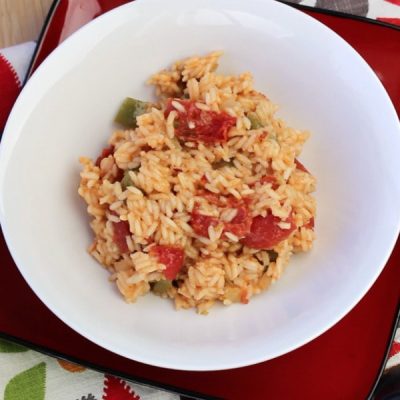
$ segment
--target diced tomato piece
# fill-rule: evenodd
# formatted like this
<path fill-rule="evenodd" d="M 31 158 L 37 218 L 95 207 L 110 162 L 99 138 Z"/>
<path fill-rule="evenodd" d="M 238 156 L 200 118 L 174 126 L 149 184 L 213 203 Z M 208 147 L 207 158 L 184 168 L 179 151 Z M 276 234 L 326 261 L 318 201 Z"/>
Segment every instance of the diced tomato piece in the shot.
<path fill-rule="evenodd" d="M 229 232 L 239 237 L 242 237 L 250 233 L 250 229 L 252 222 L 252 218 L 248 212 L 248 208 L 241 206 L 237 208 L 238 211 L 235 217 L 229 222 L 224 223 L 224 232 Z M 208 230 L 209 226 L 216 226 L 219 222 L 218 218 L 204 215 L 201 214 L 197 211 L 193 211 L 191 217 L 190 224 L 196 234 L 205 237 L 209 238 Z"/>
<path fill-rule="evenodd" d="M 175 132 L 178 137 L 185 141 L 202 142 L 207 144 L 222 143 L 226 142 L 228 138 L 228 132 L 236 123 L 236 118 L 231 116 L 225 112 L 206 111 L 198 108 L 195 101 L 191 100 L 174 99 L 170 98 L 167 103 L 165 114 L 167 118 L 171 111 L 177 111 L 177 116 L 175 119 Z M 184 111 L 174 107 L 173 102 L 179 103 L 184 109 Z"/>
<path fill-rule="evenodd" d="M 248 208 L 250 205 L 252 201 L 252 199 L 248 197 L 243 197 L 245 198 L 238 199 L 232 195 L 228 195 L 230 196 L 226 196 L 227 202 L 228 207 L 233 208 L 240 207 L 242 206 Z"/>
<path fill-rule="evenodd" d="M 110 146 L 103 149 L 101 154 L 96 160 L 95 165 L 99 167 L 102 160 L 102 159 L 106 158 L 114 153 L 114 147 L 115 146 L 111 145 Z"/>
<path fill-rule="evenodd" d="M 204 215 L 200 214 L 197 210 L 194 210 L 191 214 L 190 224 L 194 231 L 197 235 L 209 238 L 208 232 L 208 228 L 210 225 L 214 226 L 218 225 L 218 219 L 214 217 Z"/>
<path fill-rule="evenodd" d="M 210 191 L 206 190 L 198 190 L 197 195 L 202 197 L 206 199 L 210 204 L 216 205 L 220 207 L 228 207 L 233 208 L 237 207 L 244 206 L 248 207 L 251 200 L 248 198 L 238 199 L 232 195 L 219 195 Z"/>
<path fill-rule="evenodd" d="M 314 217 L 312 217 L 306 225 L 304 225 L 305 228 L 310 229 L 314 229 L 315 223 Z"/>
<path fill-rule="evenodd" d="M 246 198 L 244 199 L 237 199 L 233 196 L 218 196 L 217 194 L 204 190 L 200 190 L 197 195 L 204 197 L 210 204 L 213 204 L 219 207 L 237 209 L 237 215 L 229 222 L 225 222 L 223 232 L 229 232 L 239 237 L 243 237 L 249 233 L 252 219 L 248 211 L 249 204 L 251 200 Z M 191 218 L 190 223 L 195 233 L 201 236 L 208 237 L 208 227 L 211 225 L 215 226 L 218 225 L 219 221 L 216 217 L 206 216 L 201 214 L 197 211 L 193 211 Z"/>
<path fill-rule="evenodd" d="M 199 190 L 197 193 L 197 195 L 202 197 L 206 199 L 210 204 L 220 205 L 221 202 L 220 197 L 218 194 L 211 192 L 207 190 Z"/>
<path fill-rule="evenodd" d="M 184 263 L 184 253 L 183 249 L 177 246 L 165 245 L 156 245 L 150 249 L 150 254 L 156 257 L 158 261 L 166 266 L 166 268 L 163 272 L 165 278 L 171 280 L 175 279 L 178 273 L 181 269 Z"/>
<path fill-rule="evenodd" d="M 129 252 L 129 249 L 126 241 L 126 237 L 130 235 L 129 224 L 127 221 L 122 221 L 118 222 L 113 222 L 113 240 L 114 242 L 118 247 L 121 253 L 125 253 Z"/>
<path fill-rule="evenodd" d="M 297 169 L 304 172 L 309 173 L 309 172 L 305 166 L 297 159 L 294 160 L 296 166 L 296 170 Z"/>
<path fill-rule="evenodd" d="M 260 179 L 260 183 L 263 184 L 270 183 L 273 190 L 276 190 L 279 186 L 278 182 L 275 176 L 271 175 L 265 175 Z"/>
<path fill-rule="evenodd" d="M 254 187 L 257 183 L 265 184 L 270 183 L 272 188 L 272 189 L 276 190 L 279 186 L 278 182 L 276 178 L 272 173 L 268 173 L 268 174 L 261 177 L 259 181 L 253 182 L 255 183 L 250 184 L 250 187 Z"/>
<path fill-rule="evenodd" d="M 296 228 L 292 216 L 290 216 L 286 221 L 282 221 L 281 219 L 270 214 L 269 213 L 266 217 L 258 216 L 253 219 L 249 234 L 240 241 L 246 246 L 257 249 L 271 249 L 279 243 L 287 238 Z M 278 224 L 280 222 L 287 222 L 291 224 L 289 229 L 281 229 Z"/>
<path fill-rule="evenodd" d="M 115 178 L 115 180 L 120 182 L 123 179 L 124 175 L 124 170 L 123 170 L 119 168 L 117 170 L 117 174 Z"/>
<path fill-rule="evenodd" d="M 205 175 L 202 175 L 201 180 L 200 178 L 200 182 L 204 185 L 207 183 L 207 179 Z"/>
<path fill-rule="evenodd" d="M 229 223 L 225 223 L 224 232 L 229 232 L 235 235 L 239 238 L 245 236 L 250 233 L 250 229 L 252 224 L 252 218 L 248 211 L 247 207 L 242 206 L 237 208 L 237 213 L 235 217 Z"/>
<path fill-rule="evenodd" d="M 262 177 L 261 176 L 260 183 L 264 184 L 265 183 L 277 184 L 277 180 L 275 176 L 271 175 L 266 175 Z"/>
<path fill-rule="evenodd" d="M 114 151 L 115 149 L 113 145 L 111 145 L 108 147 L 103 149 L 101 154 L 96 160 L 95 165 L 99 167 L 102 160 L 107 157 L 114 154 Z M 121 181 L 124 175 L 124 170 L 117 168 L 117 173 L 114 179 L 111 176 L 111 181 L 114 182 L 114 180 L 117 181 Z"/>

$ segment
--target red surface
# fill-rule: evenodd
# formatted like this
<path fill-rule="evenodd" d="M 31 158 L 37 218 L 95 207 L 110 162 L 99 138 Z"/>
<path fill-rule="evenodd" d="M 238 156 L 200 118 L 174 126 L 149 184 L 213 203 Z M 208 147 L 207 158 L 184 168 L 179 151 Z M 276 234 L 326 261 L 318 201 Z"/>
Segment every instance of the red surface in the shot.
<path fill-rule="evenodd" d="M 140 397 L 135 394 L 122 380 L 113 376 L 106 375 L 104 384 L 105 388 L 103 396 L 103 400 L 140 400 Z"/>
<path fill-rule="evenodd" d="M 395 25 L 399 25 L 400 27 L 400 18 L 396 18 L 382 17 L 380 17 L 376 18 L 380 21 Z"/>
<path fill-rule="evenodd" d="M 0 107 L 0 135 L 3 130 L 6 122 L 6 121 L 14 103 L 20 91 L 21 87 L 21 83 L 14 69 L 7 59 L 0 53 L 0 82 L 2 83 L 0 89 L 1 96 Z"/>
<path fill-rule="evenodd" d="M 399 272 L 400 243 L 395 249 L 390 260 L 375 284 L 357 306 L 335 326 L 315 340 L 297 350 L 268 362 L 240 369 L 216 372 L 183 372 L 157 368 L 127 360 L 100 348 L 77 334 L 55 317 L 38 299 L 23 280 L 9 255 L 3 240 L 0 235 L 0 255 L 2 276 L 0 282 L 0 330 L 12 335 L 65 354 L 76 359 L 85 361 L 129 375 L 214 396 L 232 399 L 353 399 L 365 399 L 371 390 L 382 362 L 400 298 Z M 400 31 L 349 19 L 344 19 L 312 12 L 311 14 L 340 34 L 360 52 L 377 73 L 387 89 L 399 113 L 400 111 Z M 59 34 L 62 30 L 58 24 L 64 23 L 66 4 L 75 2 L 61 1 L 59 15 L 50 26 L 49 35 Z M 56 36 L 49 36 L 43 47 L 49 51 L 58 40 Z"/>
<path fill-rule="evenodd" d="M 393 4 L 398 5 L 400 6 L 400 0 L 385 0 L 388 2 Z"/>

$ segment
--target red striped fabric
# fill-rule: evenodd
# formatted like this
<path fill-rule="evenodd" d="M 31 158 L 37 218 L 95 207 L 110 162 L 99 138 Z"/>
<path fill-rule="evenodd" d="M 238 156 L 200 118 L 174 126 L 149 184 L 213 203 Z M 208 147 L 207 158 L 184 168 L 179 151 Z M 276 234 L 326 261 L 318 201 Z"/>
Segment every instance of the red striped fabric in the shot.
<path fill-rule="evenodd" d="M 399 25 L 400 27 L 400 18 L 396 18 L 382 17 L 378 17 L 377 20 L 383 22 L 395 25 Z"/>
<path fill-rule="evenodd" d="M 387 2 L 400 6 L 400 0 L 384 0 Z"/>
<path fill-rule="evenodd" d="M 393 342 L 392 346 L 389 353 L 389 358 L 399 353 L 400 353 L 400 342 L 395 342 L 397 341 Z"/>

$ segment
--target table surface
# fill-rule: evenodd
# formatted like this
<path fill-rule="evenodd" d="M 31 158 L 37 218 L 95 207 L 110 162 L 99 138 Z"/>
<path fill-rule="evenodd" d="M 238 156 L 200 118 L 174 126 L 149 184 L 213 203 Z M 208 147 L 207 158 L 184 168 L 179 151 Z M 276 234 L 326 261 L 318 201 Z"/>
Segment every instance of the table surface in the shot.
<path fill-rule="evenodd" d="M 0 48 L 2 48 L 28 41 L 37 39 L 46 16 L 53 0 L 0 0 Z"/>

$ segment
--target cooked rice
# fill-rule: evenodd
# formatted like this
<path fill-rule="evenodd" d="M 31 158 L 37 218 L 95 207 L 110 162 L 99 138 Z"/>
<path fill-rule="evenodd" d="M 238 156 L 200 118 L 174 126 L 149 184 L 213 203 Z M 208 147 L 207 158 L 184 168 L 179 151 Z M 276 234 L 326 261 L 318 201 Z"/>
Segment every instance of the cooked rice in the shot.
<path fill-rule="evenodd" d="M 296 167 L 296 161 L 310 133 L 288 127 L 285 122 L 275 116 L 277 107 L 263 94 L 253 89 L 253 77 L 247 72 L 237 76 L 220 75 L 215 72 L 221 52 L 215 52 L 203 57 L 194 57 L 175 63 L 170 70 L 164 70 L 150 78 L 149 83 L 154 85 L 160 98 L 159 106 L 138 117 L 136 129 L 114 131 L 108 143 L 114 147 L 114 153 L 102 159 L 98 167 L 90 158 L 80 157 L 83 166 L 79 193 L 87 203 L 95 238 L 89 249 L 90 254 L 100 263 L 109 269 L 119 290 L 128 302 L 135 302 L 138 297 L 151 291 L 155 282 L 165 279 L 163 272 L 166 266 L 150 253 L 154 244 L 179 246 L 184 250 L 185 262 L 169 289 L 161 296 L 173 299 L 177 309 L 196 307 L 199 313 L 206 314 L 215 301 L 227 305 L 238 302 L 247 303 L 252 296 L 264 290 L 279 278 L 293 253 L 309 251 L 315 238 L 313 224 L 317 205 L 311 194 L 315 189 L 315 179 L 311 174 Z M 292 218 L 296 227 L 287 238 L 269 249 L 256 249 L 245 246 L 234 232 L 224 231 L 224 224 L 229 224 L 237 215 L 239 209 L 228 205 L 222 207 L 207 200 L 199 191 L 217 194 L 220 199 L 234 198 L 240 201 L 251 198 L 249 210 L 252 217 L 272 215 L 280 219 L 279 226 L 283 231 L 292 228 L 288 218 Z M 236 118 L 236 125 L 229 130 L 227 142 L 213 145 L 177 140 L 174 121 L 185 109 L 178 100 L 171 101 L 176 110 L 165 117 L 166 98 L 195 100 L 197 109 L 224 112 Z M 220 223 L 208 226 L 208 237 L 197 234 L 191 224 L 191 214 L 197 208 L 202 215 L 217 219 Z M 114 239 L 115 224 L 126 220 L 130 228 L 126 240 L 127 251 L 122 253 Z M 128 170 L 133 185 L 123 188 L 117 178 L 122 170 Z M 277 183 L 262 182 L 263 176 L 273 173 Z M 262 127 L 251 128 L 250 113 L 260 122 Z M 226 161 L 222 167 L 214 168 L 212 163 Z M 195 129 L 195 122 L 191 122 L 189 128 Z"/>

